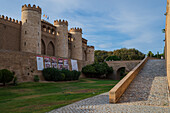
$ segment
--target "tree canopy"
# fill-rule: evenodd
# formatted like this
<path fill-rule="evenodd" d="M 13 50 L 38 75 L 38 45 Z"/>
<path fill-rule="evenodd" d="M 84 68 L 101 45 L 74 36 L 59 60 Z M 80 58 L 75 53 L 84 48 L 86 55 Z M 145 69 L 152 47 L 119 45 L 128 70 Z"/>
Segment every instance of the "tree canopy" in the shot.
<path fill-rule="evenodd" d="M 95 53 L 95 62 L 104 62 L 106 60 L 142 60 L 145 56 L 145 54 L 144 54 L 138 50 L 133 48 L 132 49 L 122 48 L 123 49 L 119 49 L 112 51 L 108 51 L 96 50 Z"/>

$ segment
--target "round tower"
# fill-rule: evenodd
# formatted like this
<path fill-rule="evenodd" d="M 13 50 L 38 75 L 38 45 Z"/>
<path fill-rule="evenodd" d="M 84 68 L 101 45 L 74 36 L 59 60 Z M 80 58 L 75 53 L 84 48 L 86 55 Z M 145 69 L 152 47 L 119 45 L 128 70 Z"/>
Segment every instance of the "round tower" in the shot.
<path fill-rule="evenodd" d="M 72 36 L 73 40 L 71 46 L 72 50 L 71 48 L 72 51 L 71 52 L 71 58 L 75 59 L 82 60 L 83 56 L 82 45 L 82 29 L 80 28 L 71 28 L 69 32 Z"/>
<path fill-rule="evenodd" d="M 34 53 L 39 54 L 41 54 L 41 9 L 38 5 L 37 7 L 34 5 L 31 7 L 30 3 L 27 7 L 27 5 L 23 5 L 22 8 L 22 14 L 21 18 L 22 22 L 21 37 L 21 51 Z"/>
<path fill-rule="evenodd" d="M 57 46 L 56 50 L 57 56 L 61 57 L 68 58 L 68 22 L 64 20 L 63 21 L 59 20 L 55 20 L 54 22 L 54 26 L 56 26 L 56 31 L 57 39 L 56 44 Z"/>
<path fill-rule="evenodd" d="M 94 46 L 87 46 L 87 51 L 86 49 L 87 57 L 87 61 L 91 63 L 95 62 L 94 61 Z"/>

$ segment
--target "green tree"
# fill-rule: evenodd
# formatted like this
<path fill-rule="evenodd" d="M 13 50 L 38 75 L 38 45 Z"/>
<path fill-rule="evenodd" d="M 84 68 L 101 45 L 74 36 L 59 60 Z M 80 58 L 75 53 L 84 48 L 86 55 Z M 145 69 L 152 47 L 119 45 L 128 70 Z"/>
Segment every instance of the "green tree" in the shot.
<path fill-rule="evenodd" d="M 95 62 L 104 62 L 104 61 L 107 57 L 112 55 L 114 53 L 110 51 L 111 52 L 99 50 L 96 50 L 95 53 Z"/>
<path fill-rule="evenodd" d="M 147 55 L 149 57 L 154 57 L 154 55 L 150 50 Z"/>
<path fill-rule="evenodd" d="M 12 72 L 6 69 L 2 69 L 1 71 L 0 69 L 0 83 L 3 83 L 4 87 L 6 83 L 8 83 L 13 80 L 14 76 Z"/>
<path fill-rule="evenodd" d="M 132 49 L 122 48 L 123 49 L 118 49 L 113 51 L 113 55 L 114 55 L 121 59 L 122 60 L 142 60 L 145 56 L 143 53 L 138 50 L 137 50 L 133 48 Z"/>
<path fill-rule="evenodd" d="M 145 56 L 143 53 L 138 50 L 137 50 L 133 48 L 132 49 L 122 48 L 123 49 L 119 49 L 112 51 L 114 52 L 110 51 L 109 52 L 107 51 L 96 50 L 95 53 L 95 62 L 104 62 L 106 59 L 106 61 L 111 60 L 142 60 Z"/>

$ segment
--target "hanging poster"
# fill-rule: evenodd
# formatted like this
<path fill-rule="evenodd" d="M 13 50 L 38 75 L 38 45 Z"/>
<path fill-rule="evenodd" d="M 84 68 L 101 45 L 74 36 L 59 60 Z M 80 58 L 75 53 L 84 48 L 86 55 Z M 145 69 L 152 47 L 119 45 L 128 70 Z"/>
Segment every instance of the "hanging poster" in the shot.
<path fill-rule="evenodd" d="M 62 69 L 63 67 L 63 60 L 64 59 L 60 58 L 58 60 L 58 69 Z"/>
<path fill-rule="evenodd" d="M 43 70 L 44 68 L 43 61 L 43 57 L 39 56 L 36 57 L 37 61 L 37 70 Z"/>
<path fill-rule="evenodd" d="M 51 60 L 52 64 L 52 68 L 57 68 L 57 59 L 54 57 L 52 57 Z"/>
<path fill-rule="evenodd" d="M 69 70 L 69 68 L 68 59 L 64 59 L 64 68 L 68 70 Z"/>
<path fill-rule="evenodd" d="M 45 67 L 46 68 L 50 68 L 51 66 L 50 57 L 44 57 Z"/>
<path fill-rule="evenodd" d="M 77 60 L 71 60 L 72 70 L 74 70 L 78 71 L 78 69 Z"/>

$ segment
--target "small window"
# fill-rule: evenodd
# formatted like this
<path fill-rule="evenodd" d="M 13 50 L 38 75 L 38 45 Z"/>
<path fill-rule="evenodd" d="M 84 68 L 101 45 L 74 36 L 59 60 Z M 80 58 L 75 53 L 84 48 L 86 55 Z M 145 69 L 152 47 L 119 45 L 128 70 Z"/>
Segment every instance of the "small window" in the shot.
<path fill-rule="evenodd" d="M 74 47 L 75 49 L 75 44 Z"/>
<path fill-rule="evenodd" d="M 27 24 L 27 20 L 26 18 L 26 22 Z"/>
<path fill-rule="evenodd" d="M 26 46 L 26 42 L 24 42 L 24 46 Z"/>
<path fill-rule="evenodd" d="M 61 33 L 57 32 L 57 36 L 58 35 Z"/>
<path fill-rule="evenodd" d="M 71 41 L 73 41 L 73 38 L 71 38 Z"/>
<path fill-rule="evenodd" d="M 39 33 L 38 31 L 38 35 L 39 37 Z"/>
<path fill-rule="evenodd" d="M 27 34 L 27 31 L 25 31 L 25 34 Z"/>
<path fill-rule="evenodd" d="M 39 26 L 39 21 L 38 24 Z"/>

